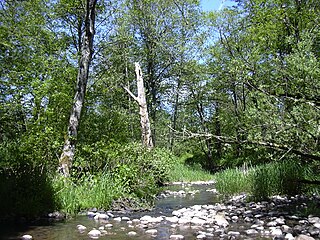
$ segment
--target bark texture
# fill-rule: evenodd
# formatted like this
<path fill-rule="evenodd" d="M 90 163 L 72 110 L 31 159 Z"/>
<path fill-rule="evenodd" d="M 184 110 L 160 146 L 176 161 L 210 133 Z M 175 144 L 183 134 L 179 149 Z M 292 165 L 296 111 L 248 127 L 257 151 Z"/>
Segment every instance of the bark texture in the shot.
<path fill-rule="evenodd" d="M 135 63 L 135 69 L 137 84 L 138 96 L 135 96 L 128 88 L 124 87 L 124 88 L 130 95 L 139 105 L 140 123 L 141 125 L 142 143 L 144 146 L 150 149 L 153 148 L 154 145 L 153 145 L 151 129 L 148 112 L 147 105 L 145 90 L 144 83 L 142 75 L 141 67 L 140 67 L 139 63 Z"/>
<path fill-rule="evenodd" d="M 95 31 L 95 8 L 97 0 L 87 0 L 86 3 L 85 30 L 81 45 L 81 53 L 78 70 L 76 90 L 74 101 L 70 115 L 68 129 L 68 133 L 64 144 L 63 151 L 60 157 L 59 162 L 59 172 L 67 178 L 70 174 L 70 168 L 71 168 L 75 153 L 75 149 L 80 121 L 82 108 L 84 103 L 89 71 L 90 64 L 92 59 L 93 51 L 93 42 Z"/>

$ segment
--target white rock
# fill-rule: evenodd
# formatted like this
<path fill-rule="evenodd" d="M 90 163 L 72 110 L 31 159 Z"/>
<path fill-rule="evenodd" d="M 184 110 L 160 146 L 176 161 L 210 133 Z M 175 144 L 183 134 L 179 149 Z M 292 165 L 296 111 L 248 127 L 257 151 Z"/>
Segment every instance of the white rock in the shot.
<path fill-rule="evenodd" d="M 86 230 L 87 228 L 85 226 L 81 225 L 77 225 L 77 229 L 82 232 Z"/>
<path fill-rule="evenodd" d="M 192 219 L 190 218 L 181 218 L 178 220 L 178 224 L 190 224 L 190 223 Z"/>
<path fill-rule="evenodd" d="M 112 220 L 116 221 L 121 222 L 121 217 L 117 217 Z"/>
<path fill-rule="evenodd" d="M 282 229 L 275 228 L 277 229 L 272 229 L 270 233 L 271 235 L 276 236 L 281 236 L 283 234 L 281 230 Z"/>
<path fill-rule="evenodd" d="M 274 221 L 278 223 L 278 225 L 284 225 L 285 223 L 285 219 L 283 218 L 278 218 Z"/>
<path fill-rule="evenodd" d="M 34 238 L 30 235 L 26 234 L 27 235 L 24 235 L 20 238 L 23 240 L 31 240 Z"/>
<path fill-rule="evenodd" d="M 320 223 L 320 218 L 318 217 L 309 216 L 308 219 L 309 222 L 314 224 L 315 223 Z"/>
<path fill-rule="evenodd" d="M 109 224 L 111 223 L 107 224 L 106 223 L 105 228 L 112 228 L 113 226 L 113 224 Z"/>
<path fill-rule="evenodd" d="M 294 239 L 297 240 L 316 240 L 314 238 L 307 235 L 304 235 L 302 234 L 298 236 Z"/>
<path fill-rule="evenodd" d="M 98 229 L 101 231 L 103 231 L 105 229 L 104 226 L 100 226 Z"/>
<path fill-rule="evenodd" d="M 133 224 L 137 224 L 140 223 L 140 219 L 133 219 L 132 222 Z"/>
<path fill-rule="evenodd" d="M 233 222 L 237 222 L 239 218 L 238 216 L 232 216 L 231 219 Z"/>
<path fill-rule="evenodd" d="M 282 225 L 281 227 L 282 231 L 287 233 L 287 232 L 291 231 L 289 230 L 292 228 L 287 225 Z"/>
<path fill-rule="evenodd" d="M 128 217 L 122 217 L 121 220 L 124 221 L 130 221 L 130 218 Z"/>
<path fill-rule="evenodd" d="M 159 223 L 164 220 L 164 218 L 160 216 L 158 217 L 154 217 L 150 219 L 150 223 Z"/>
<path fill-rule="evenodd" d="M 98 215 L 98 219 L 108 219 L 109 217 L 107 214 L 101 213 L 99 214 Z"/>
<path fill-rule="evenodd" d="M 100 237 L 101 236 L 101 232 L 98 230 L 95 229 L 91 230 L 88 234 L 88 235 L 91 239 L 92 238 L 96 239 Z"/>
<path fill-rule="evenodd" d="M 320 229 L 320 223 L 314 223 L 313 226 Z"/>
<path fill-rule="evenodd" d="M 170 222 L 173 223 L 177 223 L 179 220 L 179 218 L 175 216 L 171 217 L 166 217 L 165 219 Z"/>
<path fill-rule="evenodd" d="M 291 233 L 288 233 L 285 235 L 285 239 L 292 240 L 296 239 L 295 238 Z"/>
<path fill-rule="evenodd" d="M 92 217 L 93 217 L 97 214 L 95 212 L 89 211 L 87 212 L 87 216 Z"/>
<path fill-rule="evenodd" d="M 240 234 L 240 232 L 232 231 L 230 231 L 226 234 L 228 235 L 235 236 L 239 236 Z"/>
<path fill-rule="evenodd" d="M 140 221 L 145 221 L 149 222 L 152 218 L 151 216 L 147 215 L 146 215 L 142 217 L 141 216 Z"/>
<path fill-rule="evenodd" d="M 274 227 L 278 225 L 279 224 L 275 221 L 270 221 L 272 222 L 268 222 L 266 225 L 269 227 Z"/>
<path fill-rule="evenodd" d="M 200 211 L 202 207 L 201 205 L 195 205 L 190 208 L 196 211 Z"/>
<path fill-rule="evenodd" d="M 199 239 L 205 239 L 206 237 L 206 235 L 204 234 L 199 234 L 199 236 L 198 234 L 196 238 Z"/>
<path fill-rule="evenodd" d="M 170 235 L 170 239 L 177 240 L 184 239 L 184 236 L 182 235 Z"/>
<path fill-rule="evenodd" d="M 190 223 L 193 224 L 198 225 L 202 225 L 206 223 L 206 221 L 197 217 L 194 217 L 191 221 Z"/>
<path fill-rule="evenodd" d="M 249 229 L 245 231 L 246 233 L 246 234 L 250 235 L 254 234 L 258 234 L 258 231 L 254 229 Z"/>
<path fill-rule="evenodd" d="M 217 215 L 215 217 L 216 225 L 224 227 L 227 227 L 229 224 L 224 215 L 224 213 L 217 213 Z"/>
<path fill-rule="evenodd" d="M 155 229 L 148 229 L 150 230 L 146 230 L 146 232 L 147 234 L 156 235 L 158 231 Z"/>
<path fill-rule="evenodd" d="M 137 235 L 137 233 L 133 231 L 131 231 L 126 234 L 129 236 L 133 236 Z"/>

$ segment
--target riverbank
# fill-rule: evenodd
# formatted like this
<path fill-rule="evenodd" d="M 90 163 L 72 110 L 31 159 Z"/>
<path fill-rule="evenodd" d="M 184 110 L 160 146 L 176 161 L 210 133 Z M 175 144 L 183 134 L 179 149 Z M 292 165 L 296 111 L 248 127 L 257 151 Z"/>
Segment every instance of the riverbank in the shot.
<path fill-rule="evenodd" d="M 291 197 L 275 196 L 266 201 L 251 201 L 250 196 L 243 194 L 227 197 L 218 193 L 213 182 L 209 184 L 189 183 L 183 182 L 169 187 L 159 195 L 154 209 L 142 212 L 138 211 L 87 211 L 85 216 L 79 217 L 72 222 L 71 226 L 76 233 L 67 239 L 83 239 L 87 237 L 103 239 L 216 239 L 301 239 L 320 239 L 320 218 L 316 211 L 320 204 L 320 196 L 303 196 L 299 195 Z M 32 231 L 27 233 L 32 235 Z"/>

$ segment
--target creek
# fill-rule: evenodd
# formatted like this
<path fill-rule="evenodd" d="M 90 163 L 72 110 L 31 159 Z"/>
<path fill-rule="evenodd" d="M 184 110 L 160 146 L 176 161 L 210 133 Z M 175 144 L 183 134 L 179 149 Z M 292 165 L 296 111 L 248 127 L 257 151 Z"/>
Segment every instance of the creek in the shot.
<path fill-rule="evenodd" d="M 20 239 L 24 235 L 30 235 L 36 240 L 78 240 L 91 239 L 87 234 L 93 229 L 100 229 L 103 233 L 99 239 L 124 240 L 131 239 L 147 240 L 148 239 L 157 239 L 161 240 L 170 239 L 171 235 L 182 236 L 186 239 L 200 239 L 201 232 L 204 237 L 201 239 L 274 239 L 274 236 L 269 236 L 258 234 L 249 235 L 247 231 L 255 223 L 252 221 L 232 221 L 229 219 L 230 225 L 226 228 L 215 228 L 211 226 L 203 224 L 178 224 L 165 220 L 155 223 L 145 225 L 141 227 L 141 224 L 135 225 L 131 220 L 136 220 L 147 215 L 153 218 L 162 216 L 165 219 L 173 216 L 173 212 L 182 209 L 187 209 L 194 206 L 205 206 L 205 208 L 215 211 L 217 206 L 221 207 L 219 203 L 223 204 L 227 200 L 224 196 L 217 194 L 213 184 L 182 184 L 165 187 L 166 189 L 156 202 L 155 207 L 151 211 L 131 212 L 111 212 L 113 216 L 107 219 L 94 220 L 93 217 L 89 217 L 85 215 L 80 215 L 73 219 L 62 222 L 56 222 L 48 223 L 47 221 L 41 224 L 39 222 L 35 225 L 22 226 L 20 225 L 0 227 L 0 239 Z M 79 231 L 77 226 L 79 225 L 87 227 L 84 231 Z M 246 210 L 248 217 L 255 215 L 250 211 Z M 245 205 L 238 202 L 238 210 Z M 279 219 L 276 214 L 271 219 L 275 220 Z M 116 221 L 120 217 L 123 221 Z M 287 221 L 299 221 L 294 219 Z M 283 228 L 279 225 L 278 230 Z M 279 212 L 279 216 L 284 215 Z M 211 235 L 207 232 L 211 231 Z"/>

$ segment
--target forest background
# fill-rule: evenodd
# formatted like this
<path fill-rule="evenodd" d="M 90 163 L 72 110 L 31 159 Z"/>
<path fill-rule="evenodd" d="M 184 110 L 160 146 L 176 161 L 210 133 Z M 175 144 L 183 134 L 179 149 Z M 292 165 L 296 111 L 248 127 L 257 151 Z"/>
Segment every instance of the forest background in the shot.
<path fill-rule="evenodd" d="M 0 1 L 0 167 L 1 213 L 31 215 L 58 209 L 73 213 L 90 207 L 107 208 L 117 199 L 138 198 L 144 205 L 154 198 L 159 184 L 178 179 L 179 166 L 186 165 L 214 173 L 229 168 L 237 168 L 243 174 L 251 167 L 260 173 L 253 175 L 255 184 L 258 176 L 265 176 L 260 182 L 266 183 L 274 178 L 274 187 L 251 186 L 249 190 L 260 189 L 258 195 L 264 197 L 274 193 L 294 193 L 311 190 L 301 183 L 318 183 L 320 152 L 320 98 L 320 32 L 319 23 L 320 3 L 316 0 L 235 0 L 231 6 L 217 11 L 204 11 L 197 0 L 132 0 L 110 1 L 31 0 L 27 1 Z M 88 73 L 76 135 L 70 135 L 68 124 L 77 91 L 85 41 L 87 35 L 90 7 L 94 1 L 94 27 Z M 140 63 L 144 80 L 154 148 L 147 150 L 141 144 L 139 107 L 123 87 L 136 92 L 134 62 Z M 75 155 L 70 163 L 70 177 L 65 177 L 57 173 L 64 144 L 68 140 L 75 143 Z M 270 166 L 276 166 L 277 178 L 268 176 Z M 239 174 L 221 182 L 239 181 Z M 288 183 L 294 183 L 294 187 L 288 188 Z"/>

